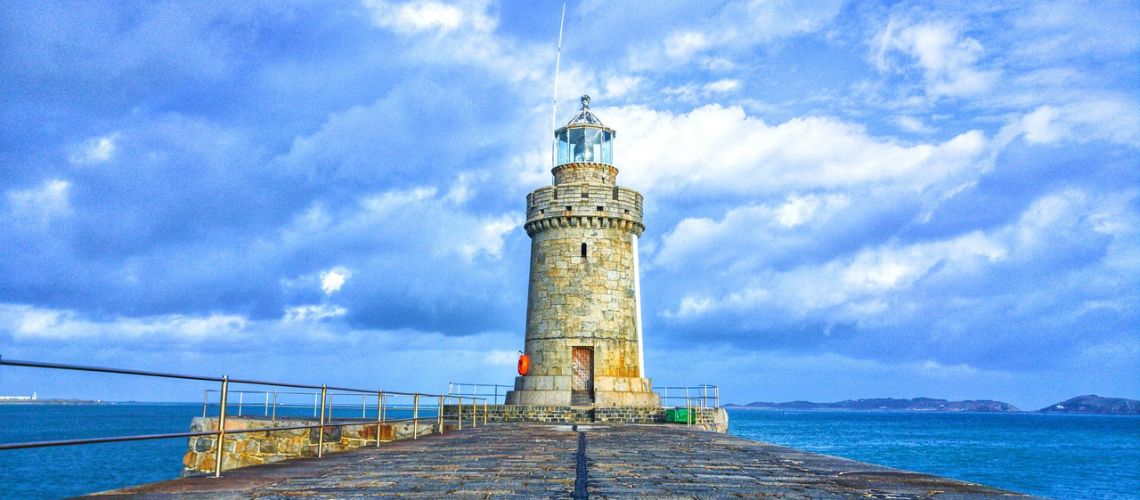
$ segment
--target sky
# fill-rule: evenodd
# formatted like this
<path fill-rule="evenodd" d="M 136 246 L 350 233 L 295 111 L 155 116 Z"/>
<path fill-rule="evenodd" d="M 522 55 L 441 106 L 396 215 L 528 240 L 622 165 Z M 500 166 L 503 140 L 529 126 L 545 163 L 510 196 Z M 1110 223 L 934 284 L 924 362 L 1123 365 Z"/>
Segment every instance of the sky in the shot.
<path fill-rule="evenodd" d="M 584 93 L 603 122 L 614 129 L 618 182 L 645 194 L 645 229 L 640 246 L 646 374 L 658 385 L 719 384 L 725 402 L 911 397 L 1002 400 L 1032 410 L 1084 393 L 1140 399 L 1140 4 L 1133 2 L 568 1 L 554 117 L 552 99 L 561 2 L 366 0 L 359 2 L 54 2 L 0 2 L 0 355 L 4 358 L 395 390 L 445 391 L 449 381 L 511 384 L 524 338 L 529 242 L 523 227 L 526 193 L 549 183 L 551 124 L 569 121 Z M 203 385 L 3 367 L 0 393 L 121 400 L 196 400 Z"/>

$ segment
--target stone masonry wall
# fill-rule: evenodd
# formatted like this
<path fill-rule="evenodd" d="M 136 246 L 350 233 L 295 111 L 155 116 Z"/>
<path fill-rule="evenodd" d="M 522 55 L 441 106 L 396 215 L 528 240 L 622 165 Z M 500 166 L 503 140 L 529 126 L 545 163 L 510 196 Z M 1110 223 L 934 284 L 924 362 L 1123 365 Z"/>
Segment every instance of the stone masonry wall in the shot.
<path fill-rule="evenodd" d="M 615 407 L 586 409 L 565 406 L 488 405 L 486 421 L 499 423 L 520 422 L 565 423 L 577 424 L 594 423 L 627 423 L 656 424 L 665 423 L 665 408 L 645 408 Z M 727 415 L 722 408 L 693 408 L 694 423 L 705 429 L 721 432 L 727 432 Z M 444 414 L 446 419 L 455 419 L 457 415 L 457 405 L 445 405 Z M 470 406 L 464 406 L 463 410 L 464 426 L 470 425 L 472 415 Z M 476 421 L 477 425 L 482 425 L 484 421 L 484 407 L 479 406 Z"/>
<path fill-rule="evenodd" d="M 317 428 L 226 434 L 223 452 L 223 471 L 253 465 L 276 462 L 292 458 L 316 456 L 319 437 Z M 386 423 L 379 426 L 373 421 L 349 426 L 326 426 L 324 430 L 324 453 L 347 450 L 377 444 L 378 429 L 380 442 L 412 438 L 413 432 L 412 422 Z M 200 436 L 190 438 L 188 450 L 183 459 L 184 475 L 203 472 L 214 472 L 215 466 L 216 436 Z M 226 417 L 226 432 L 232 431 L 268 427 L 286 427 L 318 424 L 312 419 L 281 419 L 273 420 L 261 417 Z M 217 431 L 218 419 L 214 417 L 194 417 L 190 432 Z M 439 432 L 433 422 L 420 421 L 418 435 L 423 435 Z"/>

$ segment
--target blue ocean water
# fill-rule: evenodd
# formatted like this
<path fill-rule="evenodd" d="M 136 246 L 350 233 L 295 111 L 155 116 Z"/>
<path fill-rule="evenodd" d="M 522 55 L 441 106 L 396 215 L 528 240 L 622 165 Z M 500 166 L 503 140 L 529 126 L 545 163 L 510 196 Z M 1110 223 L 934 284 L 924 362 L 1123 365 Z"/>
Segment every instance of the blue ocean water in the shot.
<path fill-rule="evenodd" d="M 1065 415 L 906 412 L 797 412 L 730 410 L 730 432 L 742 437 L 911 470 L 925 472 L 1055 498 L 1140 498 L 1140 417 Z M 187 441 L 181 438 L 137 442 L 0 451 L 0 498 L 59 498 L 178 477 Z M 86 437 L 187 432 L 191 418 L 201 414 L 201 404 L 0 405 L 0 442 L 6 443 Z M 343 417 L 359 416 L 359 409 L 344 408 L 336 412 Z M 393 410 L 389 418 L 401 418 L 406 411 Z M 309 410 L 293 409 L 292 414 L 307 415 Z"/>
<path fill-rule="evenodd" d="M 846 411 L 794 411 L 730 410 L 730 432 L 741 437 L 908 470 L 917 471 L 1054 498 L 1140 498 L 1140 417 L 1125 416 L 1070 415 L 1019 413 L 856 412 Z"/>
<path fill-rule="evenodd" d="M 188 437 L 141 441 L 0 451 L 0 498 L 62 498 L 180 477 L 182 469 L 181 459 L 188 447 Z M 165 404 L 121 403 L 66 405 L 42 404 L 0 404 L 0 443 L 28 442 L 114 436 L 189 432 L 191 418 L 202 415 L 202 404 Z M 357 406 L 334 409 L 334 417 L 359 418 L 362 410 Z M 309 408 L 282 408 L 278 416 L 313 416 Z M 388 418 L 408 418 L 412 412 L 392 407 L 386 413 Z M 254 404 L 244 409 L 244 415 L 261 415 L 261 408 Z M 435 415 L 435 407 L 422 409 L 420 415 L 426 417 Z M 238 415 L 237 407 L 227 405 L 229 415 Z M 217 404 L 208 407 L 209 415 L 217 415 Z M 371 407 L 369 418 L 375 418 L 375 408 Z"/>

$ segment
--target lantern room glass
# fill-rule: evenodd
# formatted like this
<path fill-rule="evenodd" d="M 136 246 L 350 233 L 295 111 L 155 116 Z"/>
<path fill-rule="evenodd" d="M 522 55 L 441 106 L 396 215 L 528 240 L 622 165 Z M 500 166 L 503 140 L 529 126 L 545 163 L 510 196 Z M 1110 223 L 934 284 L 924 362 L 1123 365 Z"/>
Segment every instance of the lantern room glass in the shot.
<path fill-rule="evenodd" d="M 614 135 L 612 131 L 595 127 L 567 127 L 556 131 L 554 144 L 555 166 L 571 163 L 584 162 L 612 164 L 612 143 Z"/>

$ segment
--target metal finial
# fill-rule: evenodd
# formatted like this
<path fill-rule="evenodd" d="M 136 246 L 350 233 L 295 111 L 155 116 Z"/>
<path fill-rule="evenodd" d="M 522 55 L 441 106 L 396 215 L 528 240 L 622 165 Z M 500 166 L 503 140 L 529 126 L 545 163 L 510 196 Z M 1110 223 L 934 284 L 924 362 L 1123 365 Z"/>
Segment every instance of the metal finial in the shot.
<path fill-rule="evenodd" d="M 580 98 L 582 106 L 582 109 L 589 109 L 589 104 L 591 99 L 588 95 L 584 95 Z"/>

